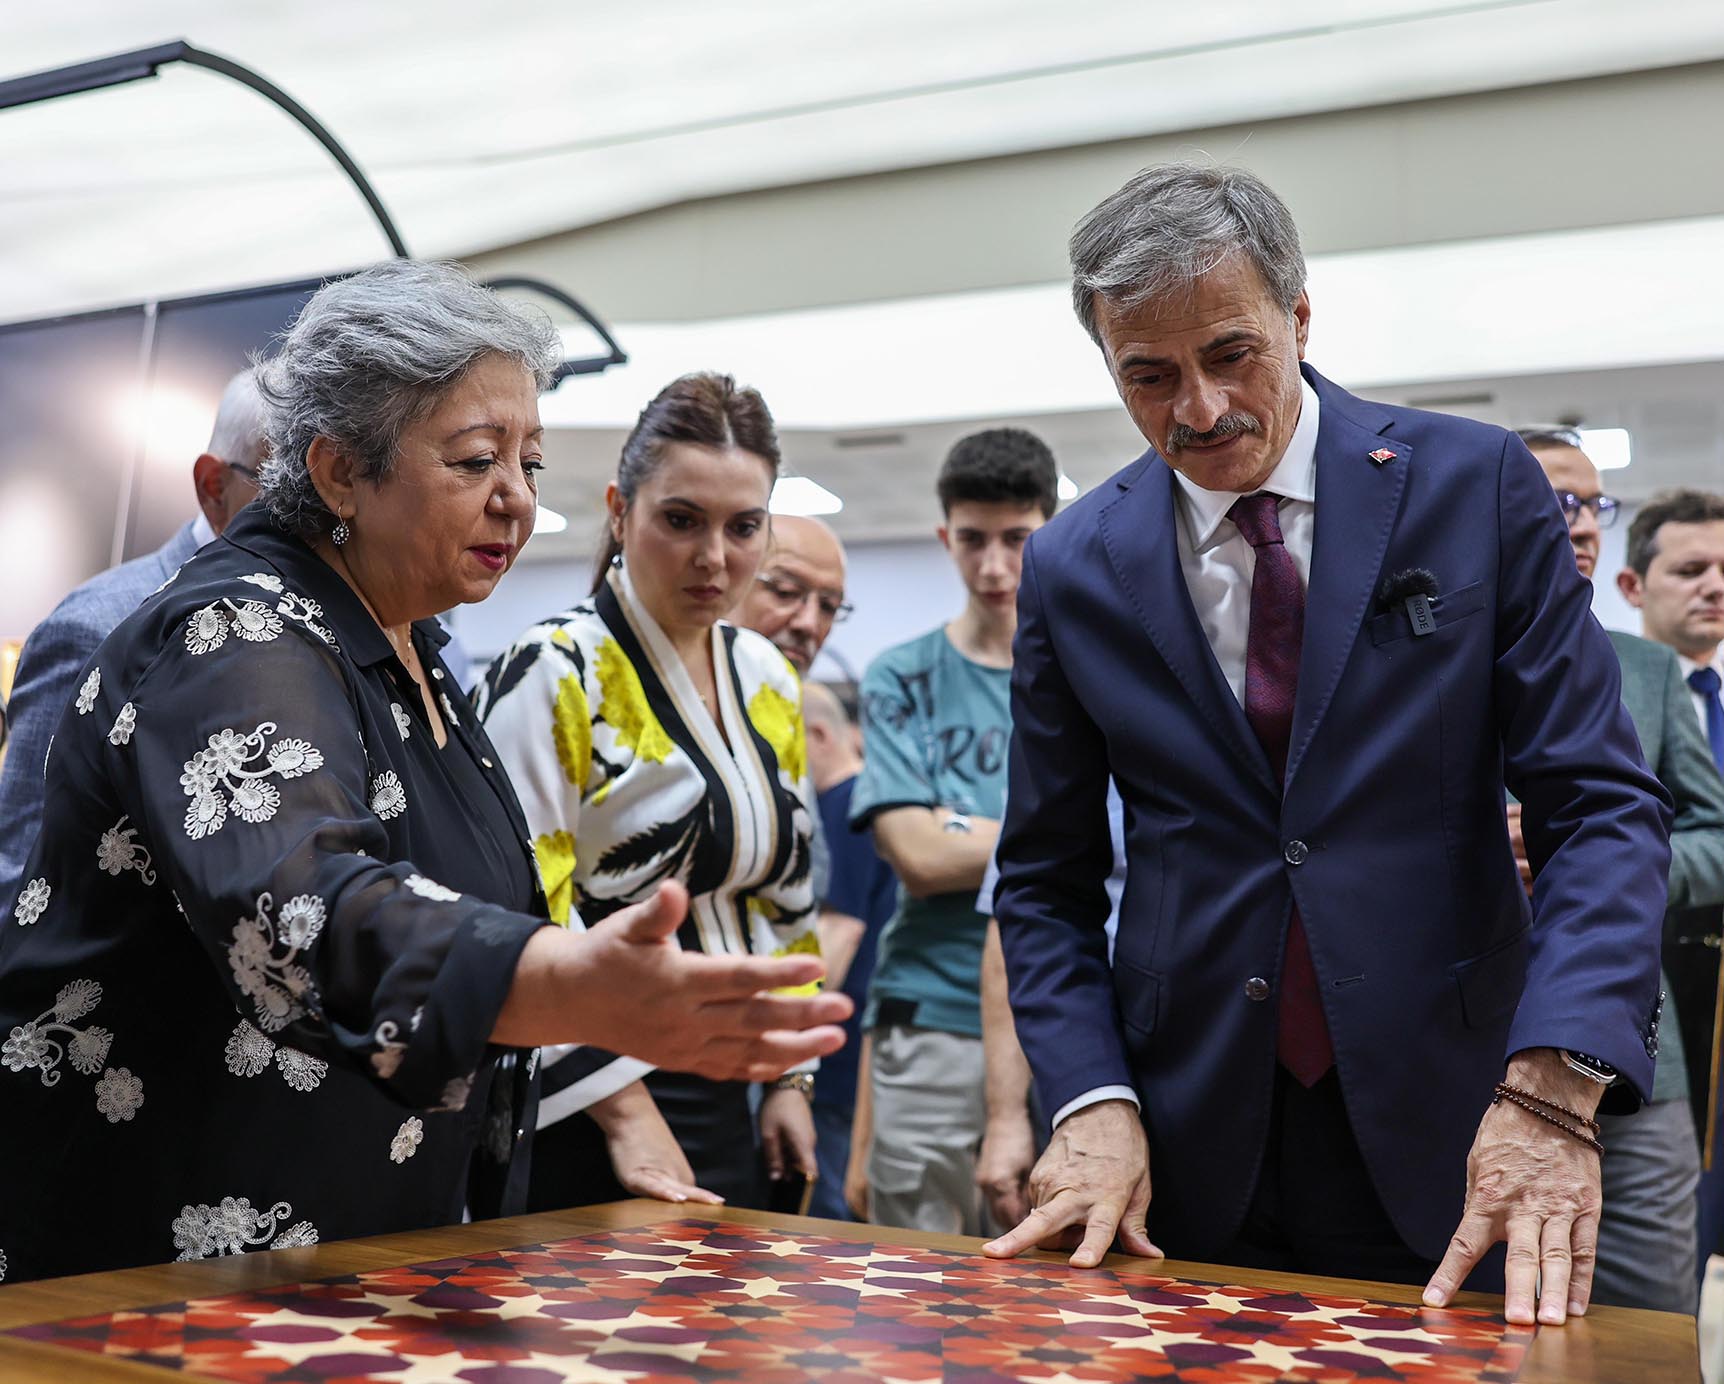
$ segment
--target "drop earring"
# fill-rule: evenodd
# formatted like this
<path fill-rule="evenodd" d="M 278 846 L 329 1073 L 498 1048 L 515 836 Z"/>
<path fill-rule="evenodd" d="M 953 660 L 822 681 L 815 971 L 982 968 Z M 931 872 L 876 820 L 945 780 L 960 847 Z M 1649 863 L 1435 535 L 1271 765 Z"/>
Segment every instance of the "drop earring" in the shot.
<path fill-rule="evenodd" d="M 351 538 L 353 531 L 343 516 L 338 512 L 338 521 L 331 531 L 330 537 L 333 544 L 338 547 L 343 547 Z"/>

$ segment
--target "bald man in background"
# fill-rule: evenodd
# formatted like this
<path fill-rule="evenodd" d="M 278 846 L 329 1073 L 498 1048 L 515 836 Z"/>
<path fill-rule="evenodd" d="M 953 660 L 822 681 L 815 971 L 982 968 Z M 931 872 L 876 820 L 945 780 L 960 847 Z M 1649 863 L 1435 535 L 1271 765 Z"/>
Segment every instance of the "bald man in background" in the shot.
<path fill-rule="evenodd" d="M 773 516 L 770 545 L 755 582 L 731 616 L 734 623 L 765 635 L 782 651 L 803 678 L 807 677 L 816 657 L 835 624 L 846 618 L 852 609 L 845 601 L 846 560 L 843 546 L 831 528 L 819 519 L 802 516 Z"/>
<path fill-rule="evenodd" d="M 31 633 L 20 656 L 7 713 L 11 723 L 8 751 L 0 775 L 0 916 L 9 916 L 20 875 L 40 824 L 44 789 L 44 764 L 53 731 L 75 695 L 79 675 L 101 641 L 203 545 L 213 540 L 256 494 L 258 471 L 266 453 L 260 402 L 250 369 L 230 379 L 222 395 L 208 448 L 192 463 L 192 476 L 199 512 L 156 551 L 102 572 L 70 593 Z"/>

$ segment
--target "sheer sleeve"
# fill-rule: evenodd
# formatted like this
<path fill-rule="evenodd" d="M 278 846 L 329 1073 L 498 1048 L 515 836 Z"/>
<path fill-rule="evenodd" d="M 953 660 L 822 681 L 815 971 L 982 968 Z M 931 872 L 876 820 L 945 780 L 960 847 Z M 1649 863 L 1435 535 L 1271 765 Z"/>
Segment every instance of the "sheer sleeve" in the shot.
<path fill-rule="evenodd" d="M 103 751 L 123 806 L 152 848 L 165 882 L 241 1016 L 277 1040 L 366 1071 L 394 1098 L 416 1108 L 458 1107 L 481 1060 L 525 943 L 542 922 L 437 884 L 392 846 L 392 822 L 411 809 L 412 784 L 372 759 L 355 689 L 321 631 L 258 604 L 221 602 L 193 613 L 138 678 Z"/>

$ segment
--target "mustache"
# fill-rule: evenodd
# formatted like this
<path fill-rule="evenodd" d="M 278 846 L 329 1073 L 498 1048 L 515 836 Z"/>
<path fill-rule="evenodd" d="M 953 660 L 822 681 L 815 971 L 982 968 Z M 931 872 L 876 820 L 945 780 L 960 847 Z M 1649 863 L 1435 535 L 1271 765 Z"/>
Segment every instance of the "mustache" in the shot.
<path fill-rule="evenodd" d="M 1222 415 L 1210 430 L 1200 433 L 1186 425 L 1175 423 L 1167 434 L 1166 445 L 1171 452 L 1177 452 L 1189 446 L 1214 444 L 1242 434 L 1256 434 L 1262 432 L 1262 425 L 1255 416 L 1243 411 L 1235 411 Z"/>

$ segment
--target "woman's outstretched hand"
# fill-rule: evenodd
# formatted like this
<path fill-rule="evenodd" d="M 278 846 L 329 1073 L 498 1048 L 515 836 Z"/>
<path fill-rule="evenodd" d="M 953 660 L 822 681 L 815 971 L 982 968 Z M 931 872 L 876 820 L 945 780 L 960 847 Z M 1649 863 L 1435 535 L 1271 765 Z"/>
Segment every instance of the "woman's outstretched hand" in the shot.
<path fill-rule="evenodd" d="M 836 1051 L 845 1040 L 840 1025 L 853 1011 L 850 999 L 839 993 L 795 995 L 772 992 L 806 985 L 824 976 L 819 957 L 708 956 L 682 950 L 675 935 L 688 909 L 688 892 L 675 881 L 664 883 L 650 900 L 627 907 L 582 933 L 549 926 L 539 929 L 523 950 L 512 987 L 493 1030 L 492 1041 L 512 1047 L 581 1042 L 638 1058 L 661 1068 L 690 1072 L 717 1080 L 768 1081 L 800 1062 Z"/>

